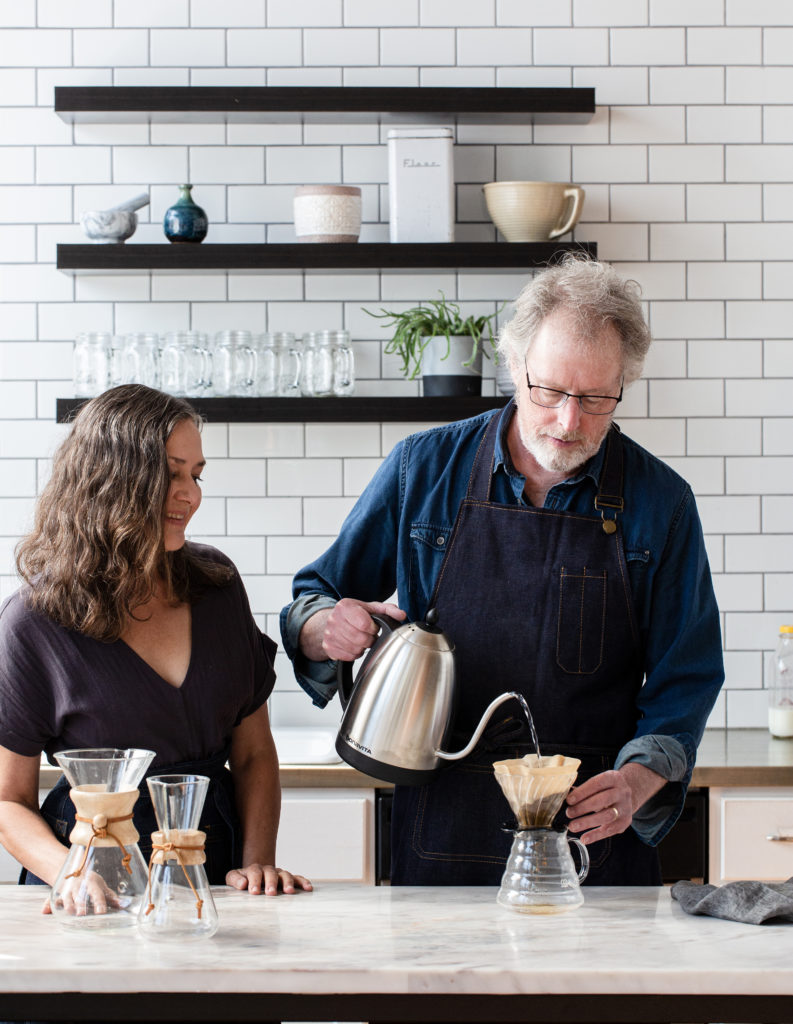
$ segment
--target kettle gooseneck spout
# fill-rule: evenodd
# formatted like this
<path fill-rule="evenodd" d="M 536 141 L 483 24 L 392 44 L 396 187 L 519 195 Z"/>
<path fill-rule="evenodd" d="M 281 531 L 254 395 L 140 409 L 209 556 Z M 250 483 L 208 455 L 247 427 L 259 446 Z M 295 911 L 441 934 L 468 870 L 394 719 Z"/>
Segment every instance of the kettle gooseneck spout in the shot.
<path fill-rule="evenodd" d="M 459 760 L 467 756 L 473 751 L 494 711 L 502 704 L 510 699 L 522 700 L 521 695 L 515 692 L 505 692 L 494 699 L 486 709 L 468 744 L 460 751 L 453 753 L 445 752 L 439 749 L 435 750 L 435 755 L 439 758 L 450 761 Z"/>

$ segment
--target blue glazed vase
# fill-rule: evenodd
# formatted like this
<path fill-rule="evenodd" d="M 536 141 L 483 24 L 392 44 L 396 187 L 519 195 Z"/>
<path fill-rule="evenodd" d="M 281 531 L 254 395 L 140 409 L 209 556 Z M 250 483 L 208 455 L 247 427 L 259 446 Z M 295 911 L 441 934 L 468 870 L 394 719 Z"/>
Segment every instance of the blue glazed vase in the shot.
<path fill-rule="evenodd" d="M 208 219 L 204 210 L 194 202 L 191 196 L 192 184 L 184 184 L 179 186 L 180 196 L 176 203 L 167 210 L 164 216 L 163 227 L 165 235 L 171 243 L 199 243 L 205 238 L 208 228 Z"/>

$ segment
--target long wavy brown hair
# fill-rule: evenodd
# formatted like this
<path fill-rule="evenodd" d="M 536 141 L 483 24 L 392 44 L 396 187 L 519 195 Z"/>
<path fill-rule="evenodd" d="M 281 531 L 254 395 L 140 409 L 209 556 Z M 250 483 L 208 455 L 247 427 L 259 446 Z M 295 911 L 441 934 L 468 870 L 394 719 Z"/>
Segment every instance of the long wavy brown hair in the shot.
<path fill-rule="evenodd" d="M 166 598 L 174 602 L 189 601 L 206 587 L 227 585 L 234 572 L 227 566 L 201 559 L 188 545 L 175 552 L 164 551 L 162 516 L 170 481 L 165 445 L 176 424 L 188 419 L 200 429 L 202 421 L 191 405 L 184 400 L 141 385 L 121 385 L 89 401 L 79 410 L 70 433 L 55 453 L 51 476 L 36 504 L 33 530 L 17 545 L 16 561 L 18 572 L 29 586 L 27 601 L 36 610 L 65 627 L 102 641 L 113 642 L 121 636 L 133 611 L 152 597 L 156 584 L 164 583 Z"/>

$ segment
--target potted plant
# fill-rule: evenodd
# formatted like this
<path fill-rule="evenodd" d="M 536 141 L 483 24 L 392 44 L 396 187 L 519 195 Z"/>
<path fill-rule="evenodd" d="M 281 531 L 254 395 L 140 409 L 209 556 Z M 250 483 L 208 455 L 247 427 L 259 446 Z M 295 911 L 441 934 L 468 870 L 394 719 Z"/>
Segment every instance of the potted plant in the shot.
<path fill-rule="evenodd" d="M 424 396 L 481 395 L 481 378 L 482 356 L 495 355 L 494 323 L 503 306 L 493 314 L 463 317 L 458 304 L 449 300 L 440 292 L 441 300 L 429 300 L 424 304 L 399 312 L 383 309 L 378 313 L 365 309 L 366 314 L 385 321 L 385 327 L 394 329 L 393 337 L 386 343 L 385 353 L 399 355 L 402 361 L 402 371 L 409 380 L 422 375 Z"/>

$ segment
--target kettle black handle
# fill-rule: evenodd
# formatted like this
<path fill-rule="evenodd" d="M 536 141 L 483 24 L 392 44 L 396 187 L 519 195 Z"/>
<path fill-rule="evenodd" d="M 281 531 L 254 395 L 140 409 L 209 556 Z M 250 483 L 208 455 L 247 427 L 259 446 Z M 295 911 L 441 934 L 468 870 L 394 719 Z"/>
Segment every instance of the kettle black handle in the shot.
<path fill-rule="evenodd" d="M 354 690 L 354 682 L 352 674 L 353 661 L 337 660 L 337 677 L 338 691 L 342 708 L 345 710 Z M 371 617 L 381 628 L 380 633 L 373 645 L 366 654 L 366 660 L 371 655 L 384 638 L 402 624 L 389 616 L 370 613 Z"/>

